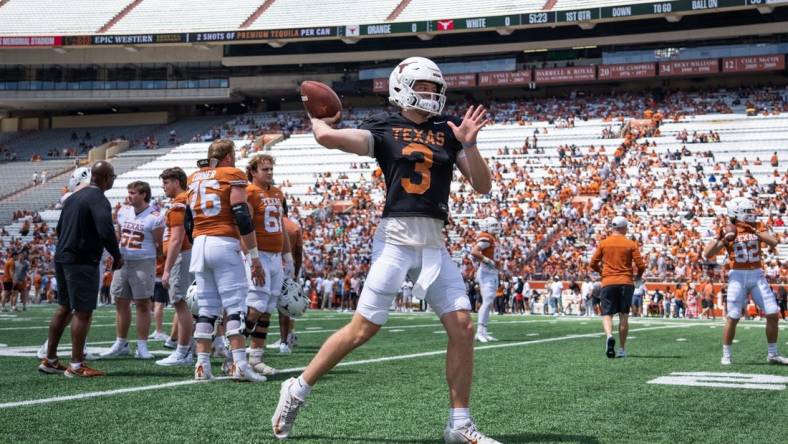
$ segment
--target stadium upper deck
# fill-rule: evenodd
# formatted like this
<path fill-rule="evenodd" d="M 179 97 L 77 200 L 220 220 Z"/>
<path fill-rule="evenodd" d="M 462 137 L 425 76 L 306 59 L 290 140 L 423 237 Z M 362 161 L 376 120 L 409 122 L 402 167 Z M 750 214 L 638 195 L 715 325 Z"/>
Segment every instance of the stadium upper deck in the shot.
<path fill-rule="evenodd" d="M 404 33 L 414 33 L 571 24 L 662 16 L 673 22 L 686 14 L 758 8 L 763 14 L 788 1 L 784 0 L 678 0 L 674 1 L 624 0 L 491 0 L 482 2 L 470 0 L 455 0 L 447 10 L 445 2 L 437 0 L 134 0 L 6 0 L 0 2 L 0 36 L 67 36 L 160 33 L 182 33 L 222 31 L 232 34 L 215 37 L 216 41 L 314 38 L 319 37 L 355 37 Z M 184 38 L 175 36 L 165 39 L 129 39 L 127 43 L 180 43 L 200 40 L 199 35 Z M 313 32 L 297 32 L 236 35 L 236 31 L 257 30 L 280 30 L 299 31 L 314 27 Z M 41 41 L 8 40 L 4 46 L 40 46 Z M 71 41 L 76 44 L 100 41 L 87 39 Z"/>

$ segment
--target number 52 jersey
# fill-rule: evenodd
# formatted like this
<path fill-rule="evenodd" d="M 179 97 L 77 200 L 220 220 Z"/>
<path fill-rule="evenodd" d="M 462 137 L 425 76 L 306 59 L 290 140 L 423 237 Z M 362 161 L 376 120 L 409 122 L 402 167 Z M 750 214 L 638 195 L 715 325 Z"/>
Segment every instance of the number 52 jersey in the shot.
<path fill-rule="evenodd" d="M 450 121 L 459 126 L 462 119 L 444 115 L 432 117 L 422 124 L 417 124 L 398 114 L 383 113 L 368 118 L 359 128 L 371 131 L 374 141 L 374 155 L 383 172 L 386 185 L 386 200 L 382 217 L 427 217 L 446 221 L 448 217 L 448 201 L 454 166 L 462 145 L 455 137 L 447 122 Z"/>
<path fill-rule="evenodd" d="M 153 231 L 164 226 L 164 220 L 160 213 L 151 205 L 137 215 L 133 206 L 126 205 L 121 208 L 118 213 L 117 218 L 118 225 L 120 229 L 120 250 L 125 260 L 136 260 L 151 259 L 157 257 L 156 248 L 153 236 Z"/>

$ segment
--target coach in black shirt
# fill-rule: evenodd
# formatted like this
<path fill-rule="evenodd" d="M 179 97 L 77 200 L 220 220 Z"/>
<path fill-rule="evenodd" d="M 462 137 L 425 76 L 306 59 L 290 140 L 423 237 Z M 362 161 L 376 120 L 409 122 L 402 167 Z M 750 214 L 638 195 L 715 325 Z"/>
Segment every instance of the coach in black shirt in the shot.
<path fill-rule="evenodd" d="M 105 191 L 113 187 L 115 176 L 113 166 L 103 160 L 94 164 L 91 170 L 91 181 L 89 185 L 75 192 L 65 200 L 56 230 L 58 241 L 55 257 L 56 276 L 58 283 L 58 308 L 50 323 L 47 356 L 38 369 L 45 373 L 64 373 L 69 377 L 82 377 L 101 376 L 105 373 L 90 368 L 83 364 L 83 352 L 92 314 L 96 307 L 100 278 L 99 267 L 103 250 L 107 250 L 113 258 L 113 269 L 119 269 L 123 263 L 113 225 L 110 203 L 104 195 Z M 73 321 L 71 329 L 72 341 L 72 359 L 68 369 L 57 361 L 57 346 L 73 312 Z"/>

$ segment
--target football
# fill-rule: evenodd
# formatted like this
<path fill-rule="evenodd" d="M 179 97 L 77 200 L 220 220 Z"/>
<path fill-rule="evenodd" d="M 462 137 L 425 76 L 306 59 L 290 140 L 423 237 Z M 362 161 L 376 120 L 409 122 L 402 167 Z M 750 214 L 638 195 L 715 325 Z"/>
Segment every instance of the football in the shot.
<path fill-rule="evenodd" d="M 737 233 L 737 229 L 735 225 L 733 224 L 729 224 L 725 226 L 724 233 L 724 240 L 727 242 L 732 242 L 736 239 Z"/>
<path fill-rule="evenodd" d="M 323 83 L 315 81 L 304 81 L 300 87 L 300 91 L 301 99 L 307 111 L 311 117 L 320 118 L 327 118 L 332 117 L 342 110 L 342 105 L 339 98 L 332 88 Z"/>

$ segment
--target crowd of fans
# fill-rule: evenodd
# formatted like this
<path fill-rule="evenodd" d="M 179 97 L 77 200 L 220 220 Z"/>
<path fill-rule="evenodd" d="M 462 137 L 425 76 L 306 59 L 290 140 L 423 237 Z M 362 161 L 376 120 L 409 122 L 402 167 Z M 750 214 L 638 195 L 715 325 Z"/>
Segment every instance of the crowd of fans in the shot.
<path fill-rule="evenodd" d="M 606 222 L 615 215 L 624 215 L 630 220 L 630 235 L 641 243 L 647 262 L 646 280 L 656 282 L 672 282 L 679 286 L 646 295 L 643 312 L 655 315 L 700 316 L 701 282 L 722 282 L 726 266 L 700 258 L 704 240 L 715 235 L 724 218 L 719 211 L 730 198 L 741 195 L 754 196 L 768 226 L 785 227 L 788 169 L 780 172 L 777 152 L 768 160 L 775 175 L 759 182 L 747 167 L 763 163 L 760 159 L 734 158 L 724 162 L 715 160 L 713 147 L 705 144 L 721 140 L 717 132 L 679 132 L 675 137 L 686 144 L 676 151 L 660 150 L 651 138 L 658 136 L 661 120 L 681 120 L 683 116 L 723 112 L 754 107 L 761 115 L 788 111 L 787 90 L 744 90 L 668 94 L 661 98 L 623 94 L 608 96 L 582 96 L 490 103 L 490 112 L 496 123 L 522 125 L 536 120 L 553 122 L 552 127 L 571 128 L 579 119 L 602 118 L 612 122 L 598 137 L 624 139 L 616 144 L 578 145 L 571 142 L 549 150 L 549 157 L 538 141 L 551 130 L 537 128 L 518 148 L 503 147 L 488 161 L 494 178 L 493 193 L 476 196 L 463 178 L 450 200 L 451 222 L 445 227 L 448 249 L 460 266 L 473 299 L 475 266 L 469 255 L 478 229 L 476 221 L 489 216 L 499 218 L 503 229 L 498 251 L 502 286 L 498 311 L 591 314 L 594 309 L 582 284 L 593 279 L 586 267 L 587 257 L 606 233 Z M 372 237 L 381 213 L 385 190 L 380 171 L 368 168 L 374 163 L 361 161 L 351 167 L 369 172 L 352 181 L 343 175 L 318 174 L 308 192 L 314 200 L 290 199 L 291 216 L 301 221 L 305 240 L 303 263 L 307 290 L 323 308 L 353 309 L 369 265 Z M 195 141 L 227 136 L 252 141 L 268 132 L 294 133 L 308 130 L 308 122 L 301 113 L 251 114 L 194 136 Z M 34 240 L 24 243 L 17 239 L 0 244 L 2 257 L 25 250 L 35 272 L 47 277 L 54 241 L 45 224 L 30 220 Z M 771 283 L 788 283 L 788 265 L 771 256 L 763 267 Z M 551 303 L 546 291 L 528 283 L 557 280 L 567 283 L 559 303 Z M 373 110 L 346 110 L 343 122 L 352 127 Z M 645 120 L 647 125 L 628 125 L 626 119 Z M 460 105 L 446 111 L 456 115 L 464 111 Z M 287 189 L 287 176 L 278 178 Z"/>

